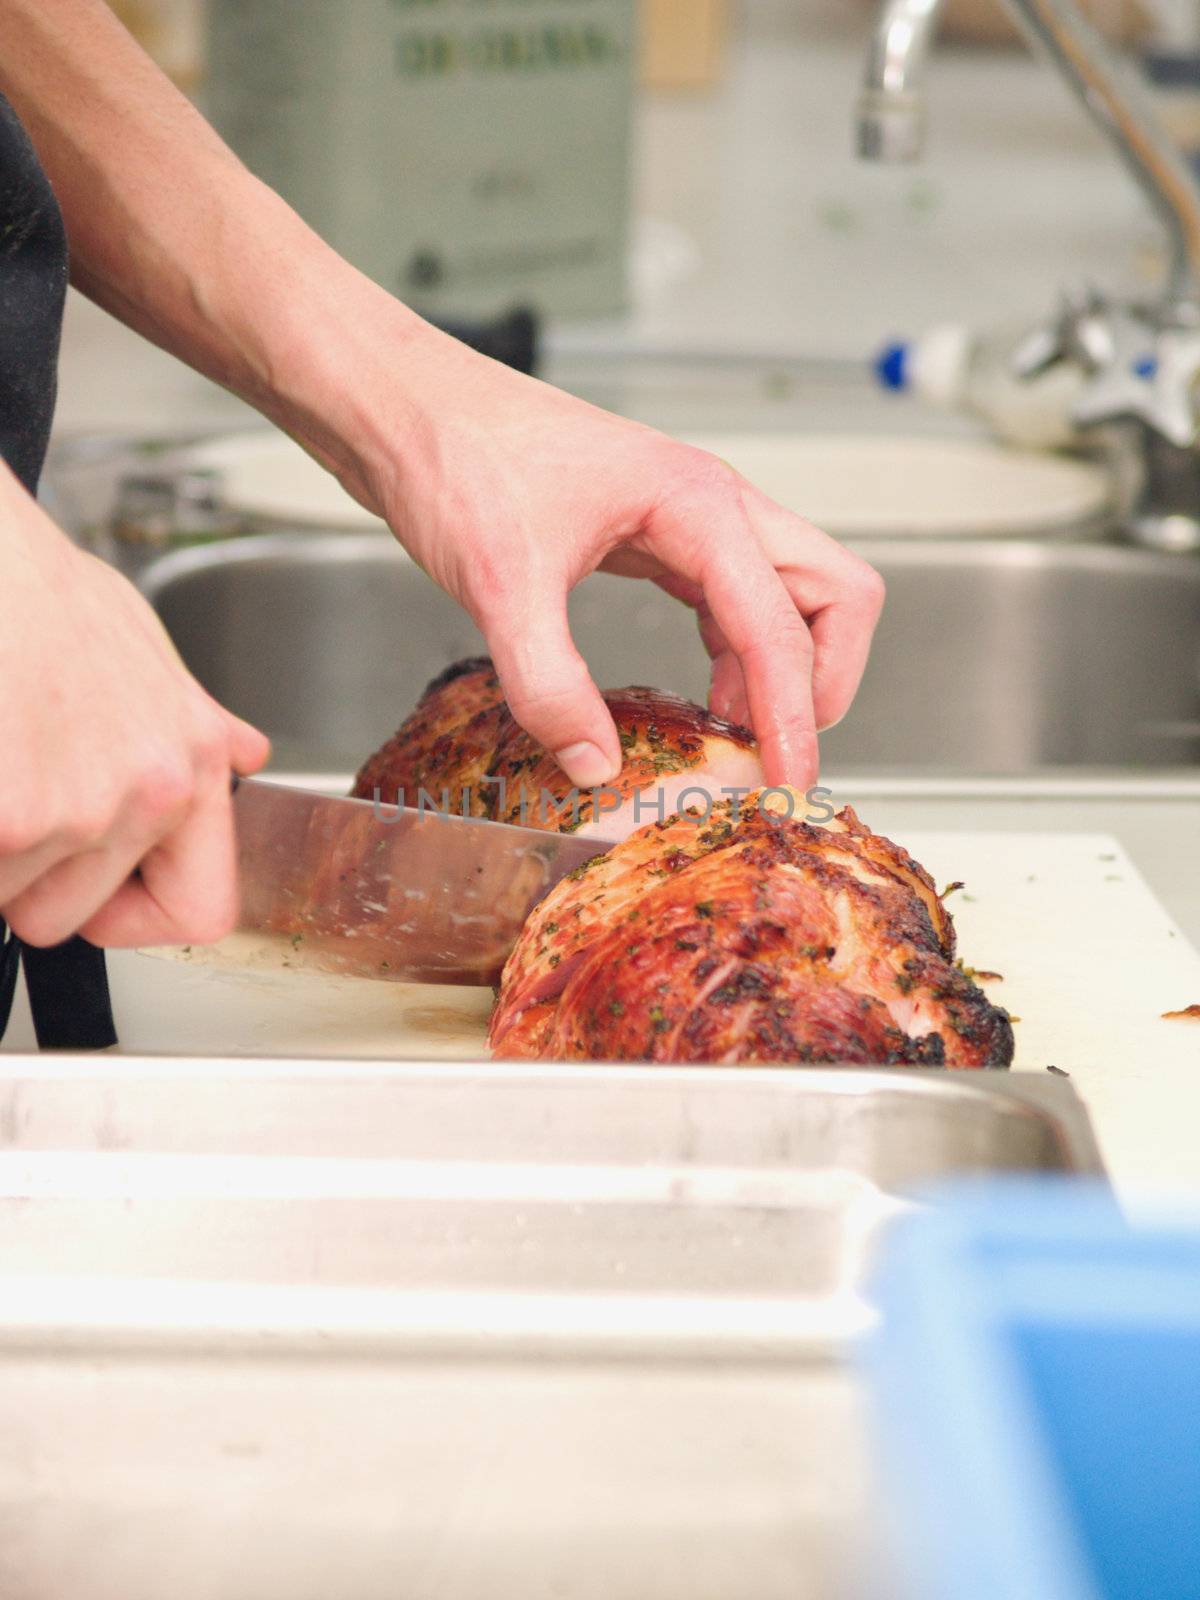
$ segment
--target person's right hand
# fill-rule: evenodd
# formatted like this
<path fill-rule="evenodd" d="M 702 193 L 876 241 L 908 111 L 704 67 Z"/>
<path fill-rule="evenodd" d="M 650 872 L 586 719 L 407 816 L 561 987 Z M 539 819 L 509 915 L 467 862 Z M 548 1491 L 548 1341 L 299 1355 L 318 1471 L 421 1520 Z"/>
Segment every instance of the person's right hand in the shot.
<path fill-rule="evenodd" d="M 230 797 L 230 772 L 253 773 L 266 761 L 270 746 L 263 735 L 219 706 L 187 672 L 149 605 L 123 577 L 67 540 L 8 472 L 0 466 L 0 914 L 23 941 L 39 946 L 56 944 L 77 931 L 96 944 L 112 946 L 213 941 L 231 929 L 237 912 L 236 858 Z"/>

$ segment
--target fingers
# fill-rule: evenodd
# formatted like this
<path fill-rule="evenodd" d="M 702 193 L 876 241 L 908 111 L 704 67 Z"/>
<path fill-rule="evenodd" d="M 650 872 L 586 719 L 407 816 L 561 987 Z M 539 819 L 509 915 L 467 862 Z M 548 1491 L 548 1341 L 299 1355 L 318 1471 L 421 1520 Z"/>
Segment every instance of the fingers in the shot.
<path fill-rule="evenodd" d="M 699 609 L 702 635 L 717 663 L 726 655 L 734 657 L 743 684 L 745 707 L 759 744 L 767 783 L 810 787 L 818 774 L 818 752 L 812 697 L 813 643 L 801 614 L 749 522 L 737 475 L 714 460 L 693 484 L 659 504 L 646 533 L 652 549 L 677 576 L 698 586 L 704 597 Z M 717 702 L 739 705 L 737 679 L 731 667 L 718 665 Z"/>
<path fill-rule="evenodd" d="M 21 889 L 4 901 L 4 916 L 27 944 L 45 946 L 59 943 L 79 928 L 118 888 L 159 836 L 181 822 L 191 801 L 194 781 L 190 772 L 163 759 L 157 767 L 148 760 L 125 797 L 101 802 L 86 789 L 70 803 L 69 819 L 57 836 L 66 846 L 52 863 L 46 862 Z"/>
<path fill-rule="evenodd" d="M 706 600 L 740 670 L 750 722 L 758 738 L 766 780 L 770 784 L 790 783 L 806 790 L 817 779 L 819 762 L 812 698 L 813 645 L 807 628 L 781 579 L 759 551 L 756 560 L 743 551 L 741 560 L 729 560 L 724 553 L 710 565 L 704 579 Z M 728 690 L 728 670 L 724 670 L 722 688 Z"/>
<path fill-rule="evenodd" d="M 703 596 L 694 602 L 700 636 L 712 662 L 709 708 L 714 714 L 732 722 L 749 725 L 751 719 L 745 682 L 740 663 L 712 614 Z"/>
<path fill-rule="evenodd" d="M 814 709 L 818 728 L 824 731 L 839 722 L 851 706 L 866 668 L 874 629 L 882 602 L 881 591 L 877 600 L 832 602 L 809 620 L 815 651 L 813 683 Z M 804 598 L 795 591 L 801 586 L 788 583 L 789 590 L 800 605 Z"/>
<path fill-rule="evenodd" d="M 72 846 L 66 833 L 60 830 L 31 847 L 16 841 L 19 836 L 11 835 L 13 843 L 0 844 L 0 916 L 5 916 L 10 906 L 43 874 L 71 854 Z"/>
<path fill-rule="evenodd" d="M 4 917 L 27 945 L 52 946 L 68 938 L 119 890 L 139 862 L 141 851 L 136 845 L 123 848 L 114 845 L 76 854 L 54 865 L 4 908 Z"/>
<path fill-rule="evenodd" d="M 242 773 L 257 770 L 269 752 L 269 743 L 259 732 L 208 701 L 194 706 L 196 719 L 185 747 L 191 751 L 193 770 L 148 760 L 121 801 L 88 817 L 80 800 L 68 822 L 35 850 L 0 858 L 0 913 L 26 943 L 41 946 L 57 944 L 78 930 L 100 944 L 205 943 L 222 937 L 234 923 L 237 902 L 236 865 L 228 776 L 231 766 Z"/>
<path fill-rule="evenodd" d="M 811 694 L 814 723 L 818 729 L 830 728 L 846 713 L 861 680 L 884 599 L 883 580 L 866 563 L 801 518 L 777 505 L 731 471 L 728 480 L 737 487 L 742 526 L 735 528 L 727 511 L 724 543 L 743 552 L 754 542 L 781 578 L 794 609 L 808 625 L 812 647 Z M 710 709 L 731 721 L 752 721 L 744 673 L 737 654 L 713 612 L 711 598 L 693 576 L 674 570 L 654 575 L 660 588 L 696 610 L 701 636 L 713 663 Z M 712 529 L 711 506 L 693 512 L 696 527 Z M 620 571 L 610 558 L 605 566 Z"/>
<path fill-rule="evenodd" d="M 740 663 L 732 652 L 724 650 L 713 656 L 709 708 L 714 714 L 732 723 L 749 726 L 751 719 L 748 697 Z"/>
<path fill-rule="evenodd" d="M 697 585 L 668 576 L 656 580 L 661 588 L 695 609 L 701 639 L 712 662 L 709 708 L 714 714 L 732 722 L 749 726 L 750 714 L 744 678 L 737 658 L 712 614 L 701 590 Z"/>
<path fill-rule="evenodd" d="M 814 648 L 812 690 L 817 727 L 824 730 L 839 721 L 850 707 L 866 666 L 872 639 L 886 597 L 883 579 L 867 563 L 799 517 L 787 511 L 747 484 L 744 497 L 751 523 L 769 559 L 776 565 L 796 608 L 809 624 Z"/>
<path fill-rule="evenodd" d="M 117 943 L 220 937 L 235 916 L 237 893 L 229 787 L 230 768 L 253 772 L 268 756 L 267 742 L 257 731 L 220 709 L 187 672 L 153 611 L 125 578 L 48 527 L 35 505 L 21 503 L 0 542 L 0 590 L 5 615 L 0 642 L 9 694 L 0 704 L 0 745 L 8 765 L 0 790 L 0 913 L 20 937 L 33 945 L 54 945 L 80 929 Z"/>
<path fill-rule="evenodd" d="M 499 604 L 492 599 L 480 620 L 512 715 L 529 734 L 551 752 L 572 783 L 581 789 L 608 784 L 620 771 L 623 757 L 614 722 L 570 635 L 567 617 L 565 581 L 549 580 L 532 586 L 519 601 Z"/>
<path fill-rule="evenodd" d="M 200 944 L 218 941 L 235 925 L 237 914 L 236 848 L 228 781 L 223 779 L 209 784 L 180 827 L 160 841 L 141 861 L 139 877 L 125 880 L 99 911 L 82 925 L 81 931 L 92 943 L 112 947 L 178 942 L 185 939 Z"/>

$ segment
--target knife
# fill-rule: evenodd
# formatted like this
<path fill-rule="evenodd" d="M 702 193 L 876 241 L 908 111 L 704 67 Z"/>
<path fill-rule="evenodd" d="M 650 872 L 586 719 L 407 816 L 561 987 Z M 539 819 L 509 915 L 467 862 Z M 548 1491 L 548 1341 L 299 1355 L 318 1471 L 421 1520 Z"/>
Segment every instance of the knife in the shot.
<path fill-rule="evenodd" d="M 605 841 L 519 827 L 432 809 L 403 808 L 331 796 L 260 780 L 241 779 L 233 792 L 242 906 L 236 933 L 215 946 L 187 948 L 181 955 L 207 964 L 264 970 L 300 968 L 385 980 L 456 984 L 494 984 L 531 909 L 561 877 L 610 847 Z"/>

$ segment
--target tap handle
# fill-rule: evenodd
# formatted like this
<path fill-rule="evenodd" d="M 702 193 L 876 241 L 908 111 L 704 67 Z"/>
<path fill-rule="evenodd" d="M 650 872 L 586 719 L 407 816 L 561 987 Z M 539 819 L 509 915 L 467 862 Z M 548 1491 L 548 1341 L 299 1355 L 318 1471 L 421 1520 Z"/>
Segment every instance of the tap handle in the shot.
<path fill-rule="evenodd" d="M 1109 302 L 1093 289 L 1066 299 L 1057 317 L 1022 341 L 1013 352 L 1013 369 L 1024 379 L 1033 379 L 1063 361 L 1075 364 L 1088 378 L 1072 409 L 1072 420 L 1082 429 L 1134 418 L 1172 444 L 1186 449 L 1196 443 L 1200 425 L 1197 408 L 1197 384 L 1200 377 L 1200 329 L 1186 307 L 1175 307 L 1168 316 L 1162 310 Z"/>

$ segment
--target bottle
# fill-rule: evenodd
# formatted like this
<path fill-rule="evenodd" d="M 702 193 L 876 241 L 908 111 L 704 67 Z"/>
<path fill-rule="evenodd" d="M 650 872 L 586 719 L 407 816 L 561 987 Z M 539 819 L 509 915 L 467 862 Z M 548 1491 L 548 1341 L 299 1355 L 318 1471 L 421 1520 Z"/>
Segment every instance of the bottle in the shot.
<path fill-rule="evenodd" d="M 342 255 L 426 317 L 464 321 L 492 317 L 518 302 L 551 316 L 592 317 L 626 309 L 637 10 L 634 0 L 282 0 L 207 0 L 207 113 L 234 150 Z"/>
<path fill-rule="evenodd" d="M 1080 369 L 1065 361 L 1030 379 L 1022 379 L 1014 369 L 1014 354 L 1028 332 L 1027 328 L 991 331 L 981 334 L 959 323 L 933 326 L 917 339 L 891 343 L 881 351 L 874 364 L 875 375 L 885 388 L 911 394 L 937 407 L 968 411 L 985 420 L 1000 438 L 1015 445 L 1042 450 L 1066 449 L 1078 443 L 1079 435 L 1071 420 L 1071 408 L 1086 379 Z"/>

